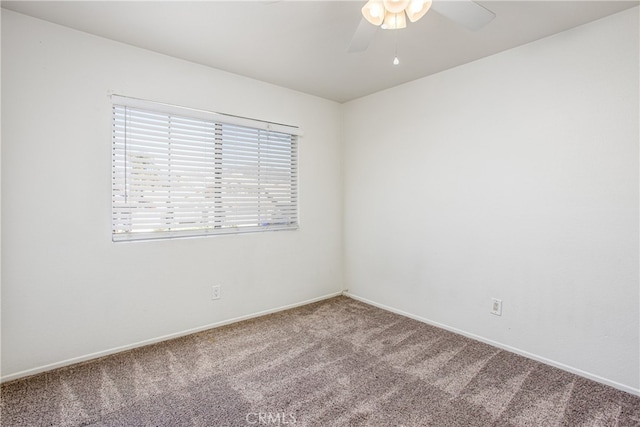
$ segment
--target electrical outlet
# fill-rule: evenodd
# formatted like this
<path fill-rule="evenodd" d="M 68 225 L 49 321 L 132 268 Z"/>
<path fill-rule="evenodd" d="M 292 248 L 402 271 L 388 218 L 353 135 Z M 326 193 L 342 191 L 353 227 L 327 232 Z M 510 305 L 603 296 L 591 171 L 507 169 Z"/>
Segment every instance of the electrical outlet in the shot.
<path fill-rule="evenodd" d="M 502 300 L 494 298 L 492 298 L 492 305 L 491 314 L 498 315 L 496 316 L 501 316 L 502 314 Z"/>
<path fill-rule="evenodd" d="M 212 300 L 216 300 L 221 298 L 221 286 L 219 285 L 215 285 L 213 286 L 212 287 Z"/>

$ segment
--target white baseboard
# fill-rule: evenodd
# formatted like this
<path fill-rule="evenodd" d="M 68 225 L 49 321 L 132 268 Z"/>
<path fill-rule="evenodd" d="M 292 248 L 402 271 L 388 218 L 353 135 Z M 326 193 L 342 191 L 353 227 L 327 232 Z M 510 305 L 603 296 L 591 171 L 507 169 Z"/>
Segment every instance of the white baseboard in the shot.
<path fill-rule="evenodd" d="M 370 305 L 440 328 L 459 334 L 464 336 L 528 358 L 563 370 L 577 375 L 609 386 L 628 393 L 640 396 L 640 389 L 635 388 L 619 383 L 562 363 L 516 348 L 461 330 L 394 308 L 344 291 L 343 295 Z"/>
<path fill-rule="evenodd" d="M 343 291 L 330 294 L 299 302 L 234 318 L 166 335 L 130 344 L 93 353 L 30 369 L 6 375 L 0 378 L 0 383 L 6 382 L 67 366 L 125 351 L 164 341 L 223 326 L 258 317 L 294 308 L 342 295 Z"/>

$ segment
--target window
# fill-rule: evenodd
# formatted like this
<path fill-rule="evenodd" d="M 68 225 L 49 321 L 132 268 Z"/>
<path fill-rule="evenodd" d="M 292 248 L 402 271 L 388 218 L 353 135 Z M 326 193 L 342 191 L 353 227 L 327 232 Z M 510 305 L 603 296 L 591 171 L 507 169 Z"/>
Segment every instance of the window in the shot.
<path fill-rule="evenodd" d="M 113 95 L 112 224 L 112 241 L 135 240 L 288 229 L 298 229 L 297 187 L 297 138 L 301 133 L 298 128 Z"/>

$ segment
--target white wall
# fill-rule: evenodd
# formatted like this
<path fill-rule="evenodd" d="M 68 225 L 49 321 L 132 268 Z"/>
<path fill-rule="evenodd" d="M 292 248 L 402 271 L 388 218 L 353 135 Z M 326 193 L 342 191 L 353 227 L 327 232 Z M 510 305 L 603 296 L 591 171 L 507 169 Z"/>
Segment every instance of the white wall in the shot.
<path fill-rule="evenodd" d="M 639 392 L 639 185 L 639 80 L 638 7 L 566 32 L 345 104 L 345 281 L 352 295 L 506 346 L 631 391 Z M 504 300 L 502 318 L 489 314 L 492 296 Z"/>
<path fill-rule="evenodd" d="M 342 190 L 339 104 L 74 31 L 2 9 L 2 345 L 2 374 L 5 379 L 46 366 L 222 321 L 328 295 L 342 290 Z M 111 116 L 109 92 L 130 96 L 302 126 L 306 135 L 300 140 L 300 230 L 207 238 L 112 244 L 110 232 Z M 211 285 L 222 284 L 222 300 L 211 301 Z"/>

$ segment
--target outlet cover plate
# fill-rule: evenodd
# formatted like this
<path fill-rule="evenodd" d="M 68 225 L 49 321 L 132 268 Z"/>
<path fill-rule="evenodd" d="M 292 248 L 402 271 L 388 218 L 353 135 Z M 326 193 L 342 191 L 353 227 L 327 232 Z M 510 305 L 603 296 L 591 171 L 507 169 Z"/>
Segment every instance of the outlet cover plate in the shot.
<path fill-rule="evenodd" d="M 502 300 L 494 298 L 492 298 L 492 303 L 491 314 L 498 315 L 496 316 L 501 316 L 502 314 Z"/>

